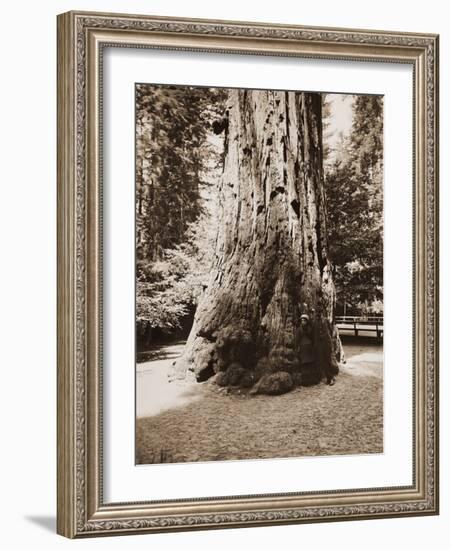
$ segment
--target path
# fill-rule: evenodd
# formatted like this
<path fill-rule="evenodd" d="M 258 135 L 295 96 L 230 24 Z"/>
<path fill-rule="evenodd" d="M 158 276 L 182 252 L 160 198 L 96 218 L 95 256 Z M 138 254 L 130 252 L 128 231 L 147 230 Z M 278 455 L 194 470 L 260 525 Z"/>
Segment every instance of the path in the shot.
<path fill-rule="evenodd" d="M 181 355 L 184 348 L 184 341 L 173 345 L 161 346 L 154 351 L 154 360 L 143 363 L 138 363 L 136 371 L 136 412 L 137 418 L 152 416 L 166 410 L 192 402 L 201 396 L 202 385 L 198 384 L 193 381 L 183 381 L 175 380 L 169 383 L 168 374 L 172 363 Z"/>

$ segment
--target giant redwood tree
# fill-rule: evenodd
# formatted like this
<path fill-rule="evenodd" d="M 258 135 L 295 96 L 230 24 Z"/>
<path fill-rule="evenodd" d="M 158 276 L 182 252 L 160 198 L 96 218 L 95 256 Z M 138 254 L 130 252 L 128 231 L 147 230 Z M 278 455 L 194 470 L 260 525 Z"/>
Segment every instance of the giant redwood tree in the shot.
<path fill-rule="evenodd" d="M 326 209 L 323 186 L 321 94 L 292 92 L 230 89 L 224 117 L 214 125 L 216 133 L 224 132 L 224 166 L 219 188 L 219 216 L 214 261 L 209 283 L 199 304 L 184 354 L 176 366 L 178 372 L 192 371 L 199 382 L 214 376 L 218 384 L 247 387 L 253 386 L 255 391 L 274 393 L 286 392 L 302 380 L 302 345 L 299 333 L 300 315 L 306 313 L 310 319 L 318 381 L 337 372 L 333 310 L 335 294 L 327 246 Z"/>

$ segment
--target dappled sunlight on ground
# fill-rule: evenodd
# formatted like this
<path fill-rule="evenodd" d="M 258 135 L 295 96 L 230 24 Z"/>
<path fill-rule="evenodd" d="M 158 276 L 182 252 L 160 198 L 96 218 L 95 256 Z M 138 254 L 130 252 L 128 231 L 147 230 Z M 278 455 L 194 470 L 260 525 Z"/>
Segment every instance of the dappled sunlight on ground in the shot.
<path fill-rule="evenodd" d="M 168 375 L 171 364 L 180 356 L 184 348 L 184 344 L 177 344 L 177 345 L 161 347 L 158 351 L 157 359 L 147 362 L 138 364 L 136 370 L 136 414 L 137 418 L 157 415 L 163 411 L 191 403 L 201 397 L 203 386 L 193 381 L 183 381 L 175 380 L 170 382 Z"/>
<path fill-rule="evenodd" d="M 341 366 L 340 372 L 356 376 L 372 376 L 382 378 L 383 374 L 383 370 L 382 353 L 368 353 L 354 356 L 348 360 L 346 364 Z"/>

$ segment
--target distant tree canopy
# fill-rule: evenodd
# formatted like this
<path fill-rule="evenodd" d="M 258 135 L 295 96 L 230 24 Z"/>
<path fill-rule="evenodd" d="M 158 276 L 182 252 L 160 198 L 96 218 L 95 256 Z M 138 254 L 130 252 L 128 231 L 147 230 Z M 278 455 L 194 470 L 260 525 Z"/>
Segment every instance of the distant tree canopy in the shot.
<path fill-rule="evenodd" d="M 353 107 L 353 124 L 350 134 L 341 144 L 333 162 L 326 172 L 326 187 L 329 239 L 329 251 L 335 271 L 335 280 L 339 310 L 345 304 L 360 311 L 366 309 L 376 311 L 382 309 L 383 287 L 383 99 L 379 96 L 361 96 L 355 96 Z"/>
<path fill-rule="evenodd" d="M 225 92 L 219 89 L 150 85 L 136 85 L 136 266 L 137 288 L 137 320 L 143 329 L 147 326 L 170 330 L 179 326 L 180 320 L 195 302 L 200 279 L 204 276 L 206 258 L 199 262 L 198 240 L 209 238 L 208 234 L 199 235 L 200 227 L 205 232 L 205 203 L 201 192 L 208 186 L 208 176 L 218 162 L 208 141 L 215 112 L 220 111 Z"/>
<path fill-rule="evenodd" d="M 137 254 L 138 262 L 150 260 L 155 261 L 162 258 L 165 250 L 182 242 L 186 231 L 190 223 L 196 220 L 201 213 L 201 199 L 200 194 L 208 149 L 207 139 L 210 128 L 212 113 L 223 94 L 221 90 L 171 86 L 143 85 L 136 86 L 136 166 Z"/>

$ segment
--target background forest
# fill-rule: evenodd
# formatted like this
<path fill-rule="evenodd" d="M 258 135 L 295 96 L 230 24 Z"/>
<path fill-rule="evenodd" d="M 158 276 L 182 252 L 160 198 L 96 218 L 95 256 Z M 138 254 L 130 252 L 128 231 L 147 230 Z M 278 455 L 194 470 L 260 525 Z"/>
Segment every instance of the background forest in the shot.
<path fill-rule="evenodd" d="M 189 332 L 199 297 L 206 287 L 214 252 L 217 210 L 215 190 L 222 171 L 223 157 L 222 119 L 227 95 L 227 89 L 149 85 L 143 84 L 136 86 L 136 303 L 138 352 L 144 350 L 151 344 L 170 339 L 186 337 Z M 337 294 L 336 315 L 383 314 L 383 105 L 381 96 L 322 94 L 322 118 L 324 146 L 324 172 L 327 209 L 329 252 L 334 268 L 334 278 Z M 344 131 L 336 121 L 337 113 L 347 118 Z"/>

